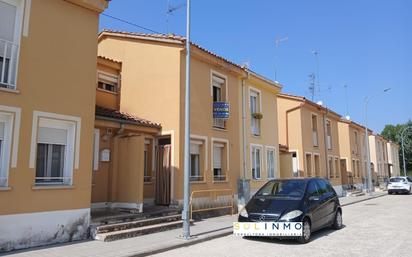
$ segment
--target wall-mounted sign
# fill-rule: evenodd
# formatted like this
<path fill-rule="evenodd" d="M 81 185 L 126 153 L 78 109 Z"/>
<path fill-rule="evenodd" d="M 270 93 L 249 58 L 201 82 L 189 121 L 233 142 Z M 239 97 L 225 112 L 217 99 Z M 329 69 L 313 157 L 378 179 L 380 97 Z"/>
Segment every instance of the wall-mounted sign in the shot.
<path fill-rule="evenodd" d="M 105 149 L 101 151 L 101 161 L 104 162 L 109 162 L 110 160 L 110 149 Z"/>
<path fill-rule="evenodd" d="M 213 102 L 213 118 L 227 119 L 229 118 L 230 110 L 230 104 L 227 102 Z"/>

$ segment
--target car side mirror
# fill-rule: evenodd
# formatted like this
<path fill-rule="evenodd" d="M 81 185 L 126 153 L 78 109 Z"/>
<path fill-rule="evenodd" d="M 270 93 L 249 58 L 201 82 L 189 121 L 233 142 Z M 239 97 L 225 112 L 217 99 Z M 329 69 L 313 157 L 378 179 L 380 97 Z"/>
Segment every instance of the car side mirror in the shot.
<path fill-rule="evenodd" d="M 314 202 L 315 201 L 319 201 L 319 197 L 317 196 L 310 196 L 309 199 L 309 201 Z"/>

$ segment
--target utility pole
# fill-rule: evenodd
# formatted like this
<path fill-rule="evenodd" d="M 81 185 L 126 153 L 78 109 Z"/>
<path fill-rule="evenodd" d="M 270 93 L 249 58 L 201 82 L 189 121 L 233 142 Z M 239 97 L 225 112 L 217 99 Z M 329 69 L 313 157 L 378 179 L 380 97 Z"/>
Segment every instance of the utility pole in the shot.
<path fill-rule="evenodd" d="M 190 239 L 190 218 L 189 207 L 190 201 L 189 197 L 190 193 L 190 136 L 190 0 L 186 0 L 186 64 L 186 71 L 185 98 L 185 122 L 184 145 L 184 186 L 183 209 L 182 215 L 183 225 L 183 237 L 186 241 Z"/>

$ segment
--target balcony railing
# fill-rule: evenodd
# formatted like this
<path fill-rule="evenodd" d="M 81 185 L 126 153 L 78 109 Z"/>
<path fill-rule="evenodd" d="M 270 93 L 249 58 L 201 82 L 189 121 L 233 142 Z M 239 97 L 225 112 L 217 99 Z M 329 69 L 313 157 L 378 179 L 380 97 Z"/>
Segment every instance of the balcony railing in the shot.
<path fill-rule="evenodd" d="M 38 185 L 67 185 L 71 184 L 71 177 L 35 177 L 35 184 Z"/>
<path fill-rule="evenodd" d="M 17 67 L 17 63 L 19 52 L 19 45 L 12 42 L 6 40 L 0 39 L 0 87 L 12 89 L 16 89 Z"/>

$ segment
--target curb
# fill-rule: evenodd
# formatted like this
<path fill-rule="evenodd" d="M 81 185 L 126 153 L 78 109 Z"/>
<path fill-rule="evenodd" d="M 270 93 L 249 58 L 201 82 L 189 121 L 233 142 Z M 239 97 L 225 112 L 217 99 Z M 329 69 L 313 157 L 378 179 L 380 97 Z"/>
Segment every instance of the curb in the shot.
<path fill-rule="evenodd" d="M 228 227 L 227 227 L 220 229 L 220 231 L 216 233 L 206 236 L 195 238 L 191 240 L 185 241 L 183 241 L 183 243 L 162 247 L 157 249 L 153 249 L 143 252 L 129 255 L 126 257 L 138 257 L 149 256 L 176 249 L 193 245 L 207 241 L 218 238 L 227 236 L 232 234 L 233 233 L 232 226 Z"/>
<path fill-rule="evenodd" d="M 341 204 L 342 207 L 358 203 L 366 201 L 377 198 L 385 196 L 387 196 L 387 194 L 381 194 L 379 195 L 378 195 L 370 197 L 364 199 L 356 200 L 352 202 L 344 204 Z"/>

